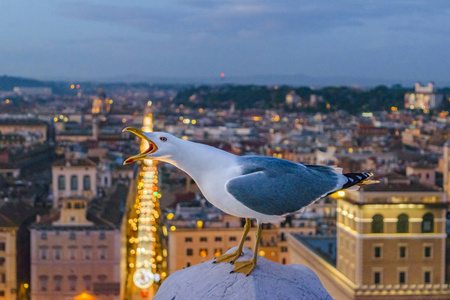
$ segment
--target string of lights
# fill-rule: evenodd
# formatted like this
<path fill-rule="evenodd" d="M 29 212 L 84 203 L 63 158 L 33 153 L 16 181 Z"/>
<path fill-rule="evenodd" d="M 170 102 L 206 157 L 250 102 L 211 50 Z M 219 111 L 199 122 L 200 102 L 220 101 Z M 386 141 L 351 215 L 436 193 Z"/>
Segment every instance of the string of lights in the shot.
<path fill-rule="evenodd" d="M 128 245 L 129 256 L 135 259 L 129 259 L 128 269 L 130 274 L 133 274 L 133 282 L 135 286 L 141 290 L 141 295 L 146 296 L 150 294 L 155 294 L 160 285 L 167 276 L 167 256 L 166 241 L 167 231 L 166 227 L 161 226 L 161 214 L 159 201 L 161 197 L 158 187 L 158 172 L 156 162 L 149 160 L 143 160 L 140 165 L 137 177 L 137 189 L 135 202 L 133 212 L 129 214 L 128 224 L 129 228 L 134 234 L 129 234 Z M 148 132 L 153 131 L 152 114 L 148 112 L 152 102 L 149 102 L 145 113 L 143 131 Z M 149 147 L 147 140 L 142 140 L 141 145 L 141 150 Z"/>

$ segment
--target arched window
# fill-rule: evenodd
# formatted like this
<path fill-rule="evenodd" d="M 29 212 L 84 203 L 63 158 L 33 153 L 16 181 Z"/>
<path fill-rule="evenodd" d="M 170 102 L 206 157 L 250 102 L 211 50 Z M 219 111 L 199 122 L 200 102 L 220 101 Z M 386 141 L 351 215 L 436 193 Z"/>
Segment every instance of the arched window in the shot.
<path fill-rule="evenodd" d="M 373 216 L 372 225 L 372 233 L 383 233 L 384 231 L 384 225 L 383 216 L 379 214 L 377 214 Z"/>
<path fill-rule="evenodd" d="M 78 190 L 78 177 L 76 175 L 72 175 L 71 178 L 71 190 L 73 191 Z"/>
<path fill-rule="evenodd" d="M 408 233 L 409 231 L 409 219 L 408 215 L 404 214 L 402 214 L 398 216 L 397 227 L 397 233 Z"/>
<path fill-rule="evenodd" d="M 434 216 L 432 213 L 428 213 L 423 216 L 422 227 L 422 233 L 433 233 L 434 231 Z"/>
<path fill-rule="evenodd" d="M 58 178 L 58 190 L 65 190 L 65 176 L 63 175 L 59 175 Z"/>
<path fill-rule="evenodd" d="M 90 176 L 89 175 L 85 175 L 83 178 L 83 190 L 85 191 L 89 191 L 91 188 Z"/>

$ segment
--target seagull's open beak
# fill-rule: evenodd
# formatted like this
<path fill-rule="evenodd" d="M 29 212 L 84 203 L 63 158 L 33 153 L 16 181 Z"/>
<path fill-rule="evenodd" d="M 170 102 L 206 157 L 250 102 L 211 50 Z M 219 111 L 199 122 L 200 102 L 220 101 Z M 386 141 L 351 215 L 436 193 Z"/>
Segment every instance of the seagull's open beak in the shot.
<path fill-rule="evenodd" d="M 154 142 L 147 138 L 144 134 L 142 130 L 132 127 L 125 127 L 122 132 L 128 131 L 133 133 L 138 136 L 147 141 L 149 145 L 149 148 L 145 151 L 137 155 L 131 157 L 125 160 L 123 164 L 125 165 L 136 161 L 145 159 L 146 155 L 156 152 L 158 148 Z"/>

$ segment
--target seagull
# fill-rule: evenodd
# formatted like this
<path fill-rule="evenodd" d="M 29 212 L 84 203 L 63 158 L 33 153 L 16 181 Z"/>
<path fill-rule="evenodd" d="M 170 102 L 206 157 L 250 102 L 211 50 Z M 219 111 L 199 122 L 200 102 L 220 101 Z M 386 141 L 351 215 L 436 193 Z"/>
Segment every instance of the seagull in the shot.
<path fill-rule="evenodd" d="M 185 172 L 192 177 L 207 200 L 225 213 L 246 219 L 243 235 L 235 252 L 216 257 L 215 263 L 228 262 L 235 265 L 233 272 L 242 273 L 248 276 L 255 268 L 263 223 L 277 223 L 283 220 L 286 215 L 299 212 L 319 199 L 340 190 L 347 189 L 358 189 L 360 185 L 377 182 L 369 179 L 373 173 L 352 173 L 342 174 L 342 170 L 332 166 L 312 165 L 305 165 L 274 157 L 256 155 L 238 156 L 210 146 L 181 139 L 164 132 L 147 132 L 131 127 L 122 129 L 135 134 L 148 142 L 148 148 L 140 154 L 127 158 L 123 164 L 127 164 L 144 159 L 158 160 L 172 164 Z M 245 239 L 251 227 L 251 219 L 256 219 L 257 225 L 255 249 L 252 259 L 248 261 L 235 261 L 240 257 Z"/>

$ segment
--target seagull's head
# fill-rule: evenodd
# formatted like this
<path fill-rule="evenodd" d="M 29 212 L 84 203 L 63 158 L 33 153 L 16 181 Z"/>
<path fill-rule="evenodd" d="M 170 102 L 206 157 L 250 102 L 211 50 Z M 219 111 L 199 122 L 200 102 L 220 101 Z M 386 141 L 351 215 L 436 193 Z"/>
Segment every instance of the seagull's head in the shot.
<path fill-rule="evenodd" d="M 145 159 L 164 160 L 169 158 L 180 148 L 177 146 L 179 139 L 172 135 L 164 132 L 143 132 L 142 130 L 132 127 L 127 127 L 123 129 L 123 132 L 127 131 L 131 132 L 140 137 L 148 142 L 148 148 L 143 150 L 143 152 L 134 156 L 130 157 L 125 160 L 123 164 L 129 164 L 141 160 Z"/>

